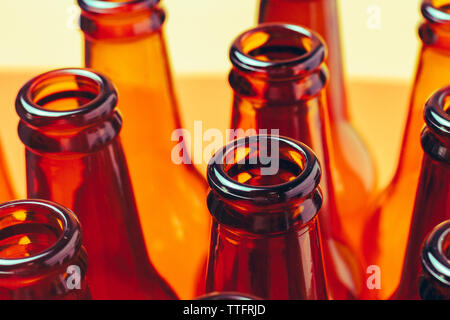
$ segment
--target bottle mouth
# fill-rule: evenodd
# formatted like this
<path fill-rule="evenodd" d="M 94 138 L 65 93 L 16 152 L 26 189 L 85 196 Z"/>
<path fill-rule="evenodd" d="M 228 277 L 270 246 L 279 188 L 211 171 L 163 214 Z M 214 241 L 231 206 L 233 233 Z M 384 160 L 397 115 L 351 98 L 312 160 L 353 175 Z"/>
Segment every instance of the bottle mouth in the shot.
<path fill-rule="evenodd" d="M 82 10 L 90 13 L 107 14 L 117 14 L 122 13 L 135 12 L 154 7 L 161 1 L 159 0 L 78 0 L 78 3 Z"/>
<path fill-rule="evenodd" d="M 450 86 L 449 86 L 437 91 L 430 97 L 425 106 L 424 112 L 424 116 L 427 127 L 431 130 L 441 138 L 448 143 L 450 143 Z"/>
<path fill-rule="evenodd" d="M 165 20 L 165 12 L 159 5 L 160 0 L 131 0 L 125 1 L 77 0 L 82 12 L 80 19 L 80 27 L 87 39 L 94 39 L 110 40 L 117 39 L 133 39 L 137 37 L 148 35 L 160 30 Z"/>
<path fill-rule="evenodd" d="M 423 268 L 435 279 L 446 286 L 450 286 L 450 220 L 446 220 L 434 228 L 427 238 L 422 249 L 421 260 Z"/>
<path fill-rule="evenodd" d="M 0 276 L 24 276 L 39 273 L 42 269 L 55 268 L 63 265 L 78 253 L 81 247 L 81 236 L 80 223 L 74 214 L 67 208 L 49 201 L 29 199 L 31 200 L 18 200 L 4 203 L 0 205 Z"/>
<path fill-rule="evenodd" d="M 425 19 L 433 23 L 440 24 L 450 24 L 450 2 L 447 0 L 422 0 L 421 11 Z"/>
<path fill-rule="evenodd" d="M 306 223 L 313 219 L 317 213 L 322 203 L 322 198 L 318 186 L 321 175 L 320 165 L 316 157 L 310 148 L 299 142 L 285 137 L 270 135 L 258 135 L 235 140 L 214 155 L 208 166 L 207 177 L 212 192 L 208 198 L 211 214 L 224 223 L 253 232 L 268 232 L 285 231 L 297 222 Z M 226 209 L 213 208 L 216 204 L 211 197 L 214 193 L 228 208 L 232 208 L 232 214 Z"/>
<path fill-rule="evenodd" d="M 303 27 L 289 24 L 269 23 L 265 23 L 240 34 L 233 43 L 230 50 L 230 59 L 235 68 L 243 72 L 264 75 L 275 78 L 286 78 L 300 76 L 308 73 L 320 67 L 326 56 L 326 48 L 323 41 L 318 34 Z"/>
<path fill-rule="evenodd" d="M 44 127 L 48 126 L 62 128 L 84 127 L 106 118 L 113 113 L 117 102 L 117 93 L 111 81 L 104 76 L 91 70 L 85 69 L 70 68 L 68 69 L 59 69 L 42 74 L 28 81 L 20 90 L 16 100 L 16 110 L 20 118 L 25 122 L 35 127 Z"/>

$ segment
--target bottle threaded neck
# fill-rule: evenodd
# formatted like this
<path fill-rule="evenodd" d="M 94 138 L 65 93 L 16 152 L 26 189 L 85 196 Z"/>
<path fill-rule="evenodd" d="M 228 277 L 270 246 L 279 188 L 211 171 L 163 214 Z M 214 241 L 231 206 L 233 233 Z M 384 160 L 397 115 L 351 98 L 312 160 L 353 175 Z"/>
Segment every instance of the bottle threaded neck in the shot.
<path fill-rule="evenodd" d="M 216 153 L 208 165 L 207 176 L 211 191 L 208 196 L 208 205 L 211 213 L 218 221 L 231 227 L 254 233 L 273 233 L 286 231 L 295 225 L 303 225 L 314 219 L 322 204 L 322 196 L 318 186 L 321 174 L 320 166 L 314 153 L 305 145 L 288 138 L 272 135 L 258 135 L 235 140 Z"/>
<path fill-rule="evenodd" d="M 121 118 L 116 107 L 118 98 L 116 90 L 110 80 L 104 76 L 91 70 L 85 69 L 69 68 L 71 69 L 59 69 L 42 74 L 28 81 L 19 92 L 16 101 L 16 110 L 21 120 L 19 124 L 19 135 L 23 143 L 31 149 L 44 152 L 89 152 L 110 141 L 118 134 L 121 128 Z"/>

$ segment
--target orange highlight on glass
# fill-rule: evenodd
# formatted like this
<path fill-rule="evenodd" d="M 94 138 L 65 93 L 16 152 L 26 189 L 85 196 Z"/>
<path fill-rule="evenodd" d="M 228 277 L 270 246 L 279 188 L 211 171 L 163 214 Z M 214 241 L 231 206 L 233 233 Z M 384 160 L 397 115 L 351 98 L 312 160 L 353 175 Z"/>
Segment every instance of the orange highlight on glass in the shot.
<path fill-rule="evenodd" d="M 176 99 L 172 82 L 163 29 L 165 13 L 159 6 L 159 0 L 116 1 L 112 2 L 93 0 L 78 0 L 82 10 L 80 24 L 85 36 L 85 65 L 109 76 L 117 87 L 122 111 L 125 121 L 121 135 L 128 161 L 147 247 L 156 267 L 182 298 L 194 298 L 201 284 L 203 283 L 209 239 L 209 228 L 210 220 L 205 204 L 207 186 L 205 180 L 190 163 L 189 155 L 183 154 L 184 164 L 175 164 L 171 158 L 173 148 L 180 142 L 184 143 L 182 135 L 173 137 L 174 130 L 181 127 Z"/>
<path fill-rule="evenodd" d="M 375 199 L 377 188 L 376 168 L 371 155 L 352 124 L 348 110 L 345 82 L 345 76 L 342 57 L 338 10 L 336 0 L 260 0 L 259 22 L 278 22 L 289 23 L 304 26 L 316 32 L 324 39 L 328 52 L 326 63 L 329 69 L 330 76 L 326 90 L 327 108 L 330 126 L 329 146 L 333 148 L 330 154 L 330 166 L 338 213 L 342 222 L 342 227 L 353 247 L 360 253 L 363 228 L 370 216 L 372 203 Z"/>

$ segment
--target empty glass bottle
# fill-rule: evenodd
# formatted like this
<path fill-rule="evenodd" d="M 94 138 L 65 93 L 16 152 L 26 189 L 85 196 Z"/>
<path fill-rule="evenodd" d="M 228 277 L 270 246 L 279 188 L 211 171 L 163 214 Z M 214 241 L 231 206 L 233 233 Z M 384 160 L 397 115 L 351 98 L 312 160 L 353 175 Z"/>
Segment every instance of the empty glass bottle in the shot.
<path fill-rule="evenodd" d="M 450 220 L 446 220 L 434 228 L 432 232 L 428 236 L 423 246 L 421 254 L 422 275 L 419 280 L 420 297 L 425 300 L 450 300 Z"/>
<path fill-rule="evenodd" d="M 123 115 L 126 120 L 121 135 L 128 161 L 145 238 L 150 255 L 156 266 L 182 298 L 194 298 L 199 279 L 203 279 L 209 239 L 209 230 L 210 219 L 204 204 L 207 187 L 206 181 L 195 169 L 190 160 L 188 154 L 183 154 L 182 164 L 176 164 L 172 159 L 172 150 L 179 142 L 184 143 L 181 133 L 174 130 L 181 128 L 172 81 L 163 30 L 165 13 L 159 6 L 159 0 L 110 1 L 90 0 L 78 0 L 82 12 L 80 25 L 85 37 L 85 65 L 110 77 L 118 89 Z M 184 272 L 179 272 L 182 265 Z"/>
<path fill-rule="evenodd" d="M 324 202 L 319 219 L 321 223 L 320 230 L 323 242 L 325 263 L 330 296 L 335 299 L 356 298 L 361 292 L 361 274 L 360 265 L 342 227 L 343 223 L 337 213 L 331 172 L 332 168 L 329 155 L 333 151 L 328 142 L 329 134 L 329 126 L 326 115 L 326 104 L 324 88 L 329 77 L 324 61 L 327 52 L 320 38 L 313 32 L 299 26 L 283 24 L 262 24 L 243 33 L 233 42 L 229 55 L 234 66 L 229 75 L 229 81 L 234 93 L 231 128 L 235 129 L 234 135 L 248 134 L 255 130 L 279 129 L 279 134 L 298 140 L 310 146 L 317 155 L 324 172 L 320 184 L 324 194 Z"/>
<path fill-rule="evenodd" d="M 93 299 L 169 299 L 177 297 L 154 268 L 149 259 L 142 234 L 126 161 L 118 134 L 122 124 L 121 116 L 116 108 L 117 94 L 111 82 L 101 74 L 86 69 L 61 69 L 39 75 L 25 84 L 20 91 L 16 101 L 16 110 L 21 119 L 18 128 L 20 138 L 26 147 L 27 189 L 28 197 L 45 199 L 55 201 L 77 212 L 84 229 L 84 243 L 90 255 L 90 266 L 88 274 Z"/>
<path fill-rule="evenodd" d="M 320 166 L 314 154 L 309 148 L 302 144 L 284 137 L 259 135 L 244 138 L 234 141 L 216 153 L 209 163 L 207 174 L 210 189 L 207 202 L 213 221 L 211 232 L 211 242 L 206 285 L 206 292 L 221 291 L 236 291 L 268 299 L 327 299 L 327 291 L 323 267 L 321 247 L 317 216 L 322 203 L 322 195 L 318 186 L 321 175 Z"/>
<path fill-rule="evenodd" d="M 332 161 L 330 162 L 338 211 L 341 218 L 344 222 L 342 226 L 348 237 L 356 248 L 360 247 L 363 227 L 370 217 L 370 206 L 375 197 L 377 190 L 377 180 L 375 166 L 369 151 L 350 122 L 350 117 L 348 112 L 339 28 L 339 18 L 336 0 L 260 0 L 259 22 L 278 22 L 289 23 L 304 26 L 316 32 L 324 38 L 328 51 L 326 62 L 330 73 L 330 78 L 326 91 L 328 112 L 331 133 L 329 143 L 333 146 Z"/>
<path fill-rule="evenodd" d="M 450 101 L 450 86 L 436 92 L 427 102 L 424 114 L 426 126 L 422 133 L 421 140 L 424 154 L 412 221 L 400 285 L 394 297 L 401 299 L 419 299 L 418 280 L 420 272 L 420 261 L 419 252 L 427 234 L 439 223 L 450 218 L 450 115 L 449 111 Z"/>
<path fill-rule="evenodd" d="M 378 292 L 377 296 L 384 299 L 390 297 L 398 285 L 401 273 L 415 199 L 415 192 L 419 177 L 423 152 L 418 142 L 418 138 L 423 127 L 423 107 L 432 93 L 450 83 L 450 14 L 448 13 L 449 1 L 423 0 L 421 9 L 425 20 L 419 28 L 419 33 L 422 43 L 414 85 L 410 102 L 410 107 L 405 129 L 400 157 L 396 172 L 389 186 L 381 195 L 371 221 L 367 224 L 364 239 L 365 246 L 364 251 L 368 264 L 380 266 L 383 275 L 381 279 L 381 288 Z"/>
<path fill-rule="evenodd" d="M 0 204 L 0 300 L 28 300 L 32 299 L 47 300 L 66 300 L 89 299 L 90 295 L 86 278 L 88 263 L 86 251 L 82 245 L 82 234 L 79 221 L 73 213 L 65 207 L 49 201 L 39 200 L 18 200 Z"/>

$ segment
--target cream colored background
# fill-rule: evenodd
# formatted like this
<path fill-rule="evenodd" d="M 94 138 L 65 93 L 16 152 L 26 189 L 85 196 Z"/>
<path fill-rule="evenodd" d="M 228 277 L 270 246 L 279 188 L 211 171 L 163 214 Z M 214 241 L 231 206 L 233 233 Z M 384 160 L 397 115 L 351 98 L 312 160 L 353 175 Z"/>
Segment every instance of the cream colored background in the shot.
<path fill-rule="evenodd" d="M 416 35 L 416 29 L 419 19 L 419 0 L 338 0 L 340 8 L 343 40 L 344 44 L 347 70 L 349 76 L 391 77 L 403 79 L 409 78 L 413 72 L 418 43 Z M 50 67 L 75 66 L 81 65 L 81 37 L 77 27 L 77 7 L 74 0 L 2 0 L 0 8 L 0 28 L 1 32 L 0 53 L 0 68 L 41 66 Z M 234 37 L 243 30 L 252 26 L 256 22 L 257 0 L 161 0 L 168 12 L 167 35 L 174 70 L 179 74 L 206 72 L 225 72 L 229 67 L 227 55 L 228 47 Z M 371 29 L 367 25 L 378 20 L 376 16 L 369 14 L 372 6 L 380 8 L 379 29 Z"/>
<path fill-rule="evenodd" d="M 417 27 L 420 20 L 419 7 L 420 0 L 339 0 L 345 62 L 348 78 L 347 88 L 350 110 L 355 126 L 370 148 L 379 169 L 380 187 L 386 186 L 394 172 L 400 147 L 410 92 L 411 76 L 414 72 L 418 46 Z M 161 0 L 167 10 L 168 17 L 166 27 L 167 38 L 184 125 L 188 130 L 192 130 L 194 120 L 205 119 L 205 128 L 225 129 L 230 118 L 231 91 L 227 83 L 227 73 L 230 67 L 228 59 L 228 47 L 235 36 L 256 23 L 258 0 Z M 78 7 L 75 0 L 0 0 L 0 104 L 3 108 L 0 120 L 0 138 L 13 179 L 21 197 L 25 194 L 25 168 L 22 145 L 17 136 L 17 117 L 13 108 L 18 89 L 31 77 L 41 72 L 59 67 L 82 66 L 82 38 L 78 26 Z M 204 171 L 205 164 L 198 169 Z M 378 11 L 380 16 L 372 15 Z"/>

